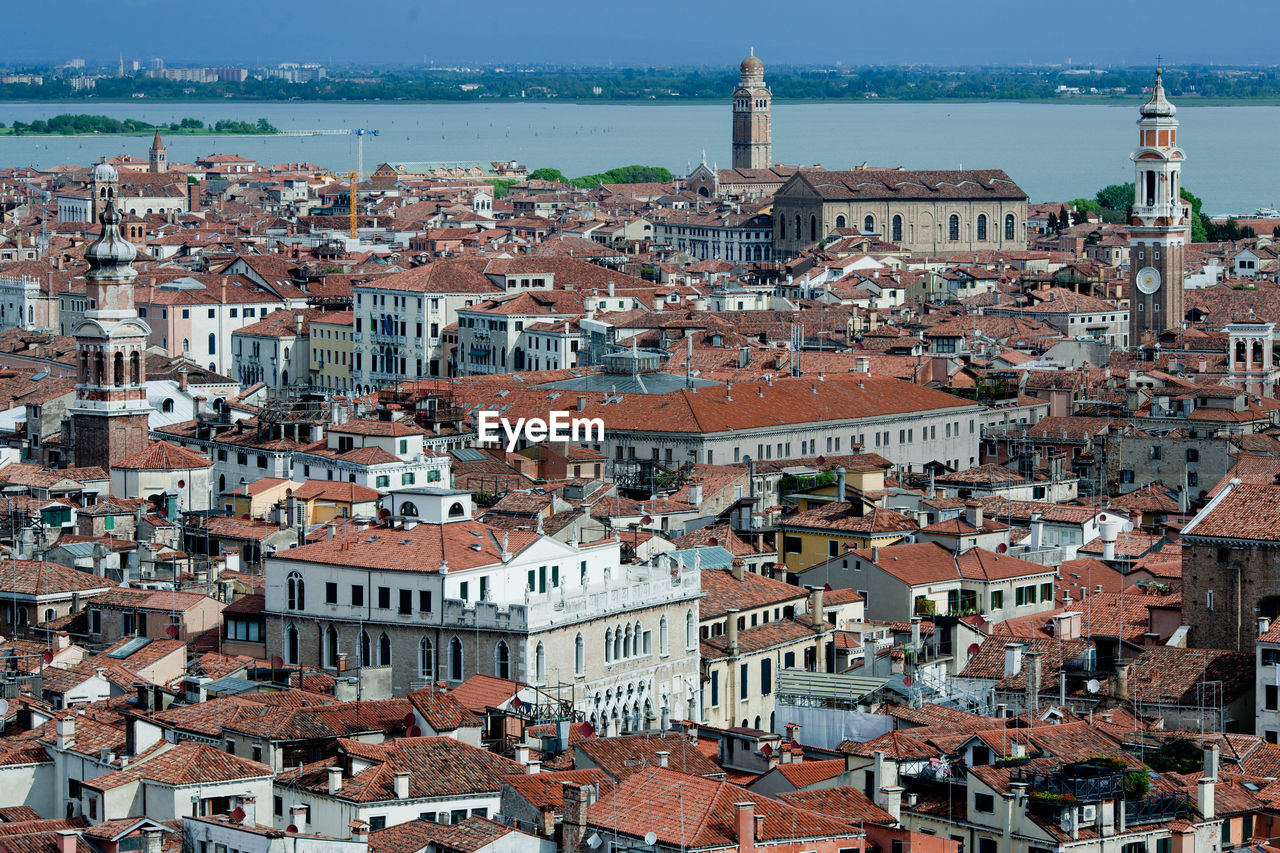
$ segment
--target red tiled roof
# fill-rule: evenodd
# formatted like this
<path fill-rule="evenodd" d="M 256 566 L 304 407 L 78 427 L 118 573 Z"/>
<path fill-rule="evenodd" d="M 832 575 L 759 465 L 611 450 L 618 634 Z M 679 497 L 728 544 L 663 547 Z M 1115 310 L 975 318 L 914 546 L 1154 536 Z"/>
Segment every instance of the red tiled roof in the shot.
<path fill-rule="evenodd" d="M 213 462 L 206 456 L 164 441 L 155 441 L 146 448 L 112 463 L 112 468 L 138 470 L 181 470 L 212 467 Z"/>

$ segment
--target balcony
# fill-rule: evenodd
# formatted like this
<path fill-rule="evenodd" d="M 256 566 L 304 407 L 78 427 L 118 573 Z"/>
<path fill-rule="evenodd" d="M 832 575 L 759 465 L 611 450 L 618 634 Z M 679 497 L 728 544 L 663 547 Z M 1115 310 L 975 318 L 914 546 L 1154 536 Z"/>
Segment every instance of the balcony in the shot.
<path fill-rule="evenodd" d="M 1125 771 L 1116 768 L 1086 763 L 1079 763 L 1061 766 L 1047 771 L 1025 771 L 1018 769 L 1011 776 L 1011 781 L 1027 782 L 1030 792 L 1074 799 L 1078 802 L 1086 803 L 1120 799 L 1124 798 L 1125 782 Z"/>
<path fill-rule="evenodd" d="M 1183 817 L 1191 812 L 1192 806 L 1189 798 L 1180 794 L 1163 794 L 1125 802 L 1125 818 L 1127 826 L 1164 822 Z"/>

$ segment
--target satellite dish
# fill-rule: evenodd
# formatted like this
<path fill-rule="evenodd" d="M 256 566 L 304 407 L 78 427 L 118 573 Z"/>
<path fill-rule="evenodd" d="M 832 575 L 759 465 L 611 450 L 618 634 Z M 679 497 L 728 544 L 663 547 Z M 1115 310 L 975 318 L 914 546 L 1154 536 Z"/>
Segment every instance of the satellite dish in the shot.
<path fill-rule="evenodd" d="M 584 736 L 589 737 L 594 736 L 594 729 L 593 725 L 589 722 L 582 722 L 582 731 Z"/>
<path fill-rule="evenodd" d="M 773 751 L 772 746 L 768 744 L 764 744 L 761 748 L 761 754 L 767 757 L 771 755 Z"/>
<path fill-rule="evenodd" d="M 415 715 L 412 711 L 405 714 L 403 720 L 403 724 L 407 727 L 414 725 L 415 721 Z"/>
<path fill-rule="evenodd" d="M 242 515 L 242 520 L 251 520 L 251 517 L 249 513 L 246 513 Z"/>
<path fill-rule="evenodd" d="M 825 456 L 818 456 L 815 461 L 820 465 L 826 464 L 826 460 Z"/>
<path fill-rule="evenodd" d="M 169 625 L 166 629 L 167 636 L 171 639 L 177 639 L 179 632 L 179 627 L 176 625 Z"/>
<path fill-rule="evenodd" d="M 643 524 L 650 524 L 654 521 L 650 515 L 645 515 L 641 520 Z"/>
<path fill-rule="evenodd" d="M 972 643 L 968 648 L 968 653 L 970 657 L 976 656 L 979 652 L 981 647 L 979 643 Z"/>
<path fill-rule="evenodd" d="M 391 513 L 390 509 L 386 508 L 382 508 L 379 513 L 379 517 L 385 519 L 390 517 Z"/>
<path fill-rule="evenodd" d="M 715 546 L 719 545 L 719 540 L 715 537 L 710 537 L 708 540 L 708 546 Z"/>
<path fill-rule="evenodd" d="M 0 698 L 0 718 L 6 716 L 9 709 L 9 701 Z"/>
<path fill-rule="evenodd" d="M 1099 681 L 1096 679 L 1091 679 L 1087 682 L 1086 687 L 1087 691 L 1091 694 L 1095 694 L 1099 691 L 1101 686 Z"/>
<path fill-rule="evenodd" d="M 297 825 L 291 824 L 286 827 L 285 833 L 290 834 L 298 834 L 298 830 Z"/>
<path fill-rule="evenodd" d="M 421 737 L 422 733 L 420 729 L 415 723 L 407 727 L 405 736 L 410 738 Z"/>
<path fill-rule="evenodd" d="M 602 841 L 599 835 L 594 832 L 587 840 L 588 846 L 592 849 L 596 849 L 601 845 Z"/>
<path fill-rule="evenodd" d="M 180 488 L 184 488 L 186 485 L 185 480 L 180 479 L 179 481 L 178 479 L 177 486 Z"/>
<path fill-rule="evenodd" d="M 657 838 L 656 833 L 651 831 L 645 834 L 644 840 L 646 845 L 651 847 L 655 845 Z"/>
<path fill-rule="evenodd" d="M 914 679 L 911 675 L 906 675 L 903 679 L 903 683 L 905 687 L 910 687 L 914 684 Z"/>
<path fill-rule="evenodd" d="M 999 543 L 996 549 L 998 553 L 1003 554 L 1008 551 L 1008 545 L 1005 543 Z"/>
<path fill-rule="evenodd" d="M 239 823 L 245 819 L 245 812 L 242 807 L 238 806 L 229 814 L 233 821 Z"/>
<path fill-rule="evenodd" d="M 286 496 L 292 496 L 293 492 L 292 488 L 287 488 L 286 491 Z"/>
<path fill-rule="evenodd" d="M 284 661 L 282 657 L 278 655 L 272 657 L 271 663 L 272 669 L 278 670 L 283 668 L 284 664 Z"/>
<path fill-rule="evenodd" d="M 53 652 L 46 650 L 42 655 L 42 659 L 45 664 L 51 664 L 54 658 Z"/>

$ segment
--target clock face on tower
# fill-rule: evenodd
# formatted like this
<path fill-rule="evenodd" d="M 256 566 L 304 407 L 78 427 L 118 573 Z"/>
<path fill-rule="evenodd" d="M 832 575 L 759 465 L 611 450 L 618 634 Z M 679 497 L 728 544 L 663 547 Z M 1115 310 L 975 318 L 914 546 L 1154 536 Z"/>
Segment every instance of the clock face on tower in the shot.
<path fill-rule="evenodd" d="M 1135 283 L 1138 290 L 1144 294 L 1153 294 L 1161 287 L 1161 276 L 1159 271 L 1153 267 L 1147 266 L 1138 271 L 1135 278 Z"/>

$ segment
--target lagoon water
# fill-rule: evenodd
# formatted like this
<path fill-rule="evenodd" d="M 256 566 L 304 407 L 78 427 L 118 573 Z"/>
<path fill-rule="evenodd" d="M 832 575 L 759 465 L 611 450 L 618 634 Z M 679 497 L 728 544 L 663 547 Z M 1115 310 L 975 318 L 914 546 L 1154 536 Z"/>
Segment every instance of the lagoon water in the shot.
<path fill-rule="evenodd" d="M 364 168 L 395 160 L 518 160 L 532 168 L 553 165 L 572 177 L 632 163 L 660 165 L 680 174 L 705 153 L 709 163 L 730 164 L 730 111 L 728 103 L 690 105 L 537 103 L 422 104 L 412 103 L 88 103 L 0 104 L 0 122 L 30 121 L 64 112 L 85 112 L 166 124 L 190 115 L 210 123 L 223 119 L 255 121 L 262 116 L 282 130 L 372 128 L 381 133 L 364 141 Z M 1101 186 L 1133 179 L 1128 155 L 1136 140 L 1137 99 L 1126 106 L 1010 103 L 894 103 L 782 104 L 774 106 L 774 160 L 844 169 L 861 164 L 915 168 L 1003 168 L 1036 201 L 1058 201 L 1092 194 Z M 1180 142 L 1186 152 L 1185 185 L 1204 199 L 1206 213 L 1249 213 L 1260 207 L 1280 207 L 1280 106 L 1182 106 Z M 264 164 L 307 161 L 335 171 L 356 168 L 357 150 L 354 136 L 300 137 L 175 136 L 165 139 L 171 162 L 216 152 L 242 154 Z M 86 163 L 125 152 L 145 158 L 149 139 L 140 137 L 44 138 L 2 136 L 0 140 L 0 165 L 47 167 L 63 163 Z"/>

